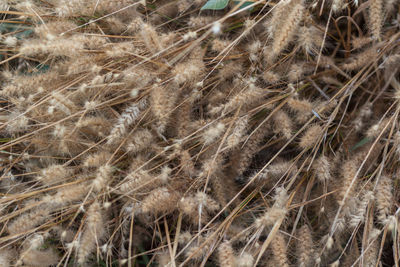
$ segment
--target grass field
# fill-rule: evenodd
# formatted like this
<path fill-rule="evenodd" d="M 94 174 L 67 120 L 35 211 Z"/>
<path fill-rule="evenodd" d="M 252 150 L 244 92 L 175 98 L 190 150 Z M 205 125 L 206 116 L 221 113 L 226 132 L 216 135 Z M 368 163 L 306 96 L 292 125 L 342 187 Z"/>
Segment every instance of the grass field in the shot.
<path fill-rule="evenodd" d="M 0 266 L 170 266 L 242 267 L 263 266 L 366 266 L 370 267 L 399 266 L 400 160 L 400 1 L 395 0 L 97 0 L 1 0 L 0 8 Z"/>

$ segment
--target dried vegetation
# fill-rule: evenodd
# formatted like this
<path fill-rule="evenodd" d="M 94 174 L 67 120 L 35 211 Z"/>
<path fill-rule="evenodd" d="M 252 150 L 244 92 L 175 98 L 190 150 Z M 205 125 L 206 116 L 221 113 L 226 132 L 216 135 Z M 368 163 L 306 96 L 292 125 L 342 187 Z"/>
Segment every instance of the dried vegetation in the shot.
<path fill-rule="evenodd" d="M 400 128 L 399 124 L 400 100 L 400 20 L 398 0 L 259 0 L 242 9 L 233 2 L 223 10 L 199 10 L 206 2 L 202 0 L 8 0 L 0 2 L 0 42 L 0 135 L 0 266 L 220 266 L 229 267 L 274 266 L 392 266 L 399 263 Z"/>

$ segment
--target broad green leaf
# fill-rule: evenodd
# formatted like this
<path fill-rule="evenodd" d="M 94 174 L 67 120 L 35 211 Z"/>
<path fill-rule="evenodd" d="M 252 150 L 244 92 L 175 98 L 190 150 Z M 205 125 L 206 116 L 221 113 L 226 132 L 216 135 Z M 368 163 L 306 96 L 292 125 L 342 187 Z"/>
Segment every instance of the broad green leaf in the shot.
<path fill-rule="evenodd" d="M 240 9 L 242 9 L 254 3 L 255 2 L 247 1 L 243 3 L 239 8 Z M 238 0 L 233 2 L 235 3 L 233 4 L 237 5 L 241 3 L 243 1 Z M 251 11 L 252 11 L 254 7 L 253 7 L 248 10 Z"/>
<path fill-rule="evenodd" d="M 230 0 L 210 0 L 200 9 L 203 10 L 219 10 L 223 9 L 228 5 L 229 1 Z"/>

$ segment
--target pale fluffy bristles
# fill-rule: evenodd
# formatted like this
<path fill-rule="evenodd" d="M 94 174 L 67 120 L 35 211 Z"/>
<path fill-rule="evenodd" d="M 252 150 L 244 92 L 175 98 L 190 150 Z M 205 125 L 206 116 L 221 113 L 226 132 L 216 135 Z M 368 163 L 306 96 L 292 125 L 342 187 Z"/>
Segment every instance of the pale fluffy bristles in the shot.
<path fill-rule="evenodd" d="M 313 110 L 315 111 L 314 116 L 318 117 L 320 115 L 329 116 L 336 107 L 337 107 L 338 103 L 336 100 L 330 101 L 331 100 L 328 100 L 324 101 L 319 101 L 315 104 L 315 108 Z"/>
<path fill-rule="evenodd" d="M 297 35 L 297 39 L 301 48 L 304 50 L 305 54 L 311 55 L 313 56 L 317 55 L 321 48 L 321 46 L 323 42 L 323 34 L 319 29 L 314 26 L 306 26 L 308 27 L 303 26 L 305 27 L 300 27 L 298 32 Z"/>
<path fill-rule="evenodd" d="M 235 124 L 234 128 L 232 132 L 227 138 L 226 143 L 227 141 L 227 146 L 230 150 L 231 149 L 239 144 L 244 135 L 245 135 L 246 129 L 248 126 L 248 116 L 244 116 L 235 122 Z"/>
<path fill-rule="evenodd" d="M 272 118 L 274 122 L 274 132 L 279 133 L 281 133 L 286 139 L 290 139 L 291 138 L 294 131 L 293 130 L 293 124 L 291 119 L 288 115 L 284 110 L 280 109 L 281 110 L 276 111 L 273 116 Z"/>
<path fill-rule="evenodd" d="M 313 263 L 314 251 L 314 246 L 310 228 L 306 225 L 304 225 L 298 229 L 298 234 L 296 244 L 297 259 L 297 263 L 299 267 L 307 267 L 312 265 Z"/>
<path fill-rule="evenodd" d="M 11 47 L 15 47 L 17 45 L 18 41 L 19 40 L 15 37 L 13 36 L 9 36 L 5 38 L 3 42 L 6 46 Z"/>
<path fill-rule="evenodd" d="M 236 256 L 236 261 L 237 267 L 252 267 L 254 263 L 254 258 L 250 253 L 246 252 L 245 252 L 240 255 Z"/>
<path fill-rule="evenodd" d="M 300 62 L 301 63 L 294 64 L 291 66 L 289 72 L 287 76 L 289 81 L 293 83 L 298 81 L 301 80 L 306 73 L 306 71 L 307 71 L 304 63 Z"/>
<path fill-rule="evenodd" d="M 189 8 L 193 5 L 193 1 L 185 0 L 179 0 L 177 4 L 177 8 L 180 14 L 184 13 L 184 12 L 188 11 Z M 200 16 L 196 16 L 193 18 L 198 18 Z M 194 17 L 190 17 L 192 18 Z"/>
<path fill-rule="evenodd" d="M 340 260 L 337 260 L 335 261 L 328 266 L 332 267 L 340 267 L 340 262 L 341 264 Z"/>
<path fill-rule="evenodd" d="M 0 4 L 0 10 L 9 10 L 10 6 L 7 2 L 4 2 Z"/>
<path fill-rule="evenodd" d="M 13 257 L 13 251 L 11 249 L 3 248 L 1 249 L 0 250 L 0 266 L 5 267 L 10 267 L 11 265 L 11 261 Z"/>
<path fill-rule="evenodd" d="M 337 13 L 343 10 L 346 6 L 346 4 L 344 0 L 333 0 L 332 3 L 332 8 L 333 12 Z"/>
<path fill-rule="evenodd" d="M 217 202 L 208 195 L 202 192 L 197 192 L 195 196 L 193 197 L 195 198 L 198 205 L 202 205 L 208 210 L 213 212 L 219 210 L 220 206 Z"/>
<path fill-rule="evenodd" d="M 222 123 L 220 122 L 213 125 L 212 125 L 204 132 L 203 136 L 204 144 L 207 145 L 208 145 L 216 141 L 218 137 L 220 137 L 223 133 L 225 129 L 225 125 Z"/>
<path fill-rule="evenodd" d="M 223 80 L 224 81 L 233 77 L 239 73 L 242 72 L 243 68 L 243 66 L 234 61 L 231 61 L 227 63 L 223 65 L 224 66 L 220 69 L 219 70 L 218 75 L 219 79 Z"/>
<path fill-rule="evenodd" d="M 173 72 L 175 76 L 174 81 L 179 85 L 183 84 L 187 82 L 193 83 L 194 82 L 200 77 L 202 73 L 204 68 L 204 64 L 202 62 L 198 61 L 189 61 L 187 62 L 178 64 L 174 69 Z"/>
<path fill-rule="evenodd" d="M 277 188 L 276 190 L 275 201 L 272 207 L 269 209 L 260 217 L 255 221 L 255 224 L 257 228 L 262 228 L 274 225 L 276 221 L 282 220 L 285 218 L 287 211 L 286 207 L 286 203 L 288 199 L 287 191 L 283 188 Z"/>
<path fill-rule="evenodd" d="M 179 234 L 178 243 L 181 244 L 187 244 L 192 238 L 192 234 L 188 231 L 183 231 L 185 232 L 181 232 L 180 236 Z"/>
<path fill-rule="evenodd" d="M 218 248 L 218 260 L 219 266 L 233 267 L 236 266 L 234 252 L 232 246 L 229 241 L 225 241 L 221 243 Z"/>
<path fill-rule="evenodd" d="M 300 123 L 304 123 L 308 120 L 312 113 L 313 107 L 311 102 L 307 100 L 303 100 L 292 97 L 288 99 L 287 106 L 292 110 L 296 112 L 295 120 Z"/>
<path fill-rule="evenodd" d="M 138 18 L 134 18 L 127 26 L 127 32 L 133 34 L 131 33 L 135 33 L 140 30 L 141 25 L 144 23 L 141 17 L 136 17 Z"/>
<path fill-rule="evenodd" d="M 48 208 L 40 207 L 38 208 L 34 208 L 26 213 L 21 215 L 16 219 L 7 225 L 8 232 L 12 235 L 21 234 L 33 229 L 39 225 L 40 225 L 46 221 L 49 217 L 50 211 Z"/>
<path fill-rule="evenodd" d="M 368 191 L 364 193 L 358 198 L 353 198 L 349 200 L 350 203 L 353 202 L 355 203 L 350 204 L 350 212 L 349 216 L 350 218 L 349 222 L 349 226 L 353 228 L 357 227 L 359 224 L 364 222 L 366 213 L 367 207 L 369 203 L 374 197 L 372 191 Z"/>
<path fill-rule="evenodd" d="M 387 14 L 389 14 L 389 15 L 395 11 L 396 7 L 397 0 L 387 0 L 384 2 L 384 6 Z"/>
<path fill-rule="evenodd" d="M 162 167 L 160 172 L 157 178 L 162 184 L 167 184 L 171 175 L 172 171 L 172 169 L 166 165 Z"/>
<path fill-rule="evenodd" d="M 352 44 L 354 49 L 358 49 L 362 48 L 367 45 L 371 43 L 372 42 L 372 38 L 370 37 L 357 37 L 352 40 Z"/>
<path fill-rule="evenodd" d="M 281 23 L 283 23 L 285 18 L 288 16 L 288 12 L 290 11 L 290 1 L 279 1 L 277 5 L 275 6 L 274 7 L 272 14 L 272 16 L 270 20 L 266 21 L 266 26 L 268 34 L 269 32 L 269 37 L 273 36 L 276 29 L 276 28 L 280 27 Z"/>
<path fill-rule="evenodd" d="M 197 81 L 201 78 L 204 71 L 205 67 L 203 60 L 205 50 L 200 47 L 193 50 L 190 55 L 188 61 L 181 63 L 176 65 L 172 72 L 174 75 L 174 81 L 179 85 L 186 83 L 190 83 L 192 84 Z"/>
<path fill-rule="evenodd" d="M 390 127 L 390 123 L 388 127 L 387 128 L 387 124 L 391 121 L 390 120 L 389 118 L 385 118 L 385 119 L 375 124 L 367 130 L 366 135 L 368 137 L 371 139 L 374 139 L 378 137 L 382 132 L 384 128 L 386 133 L 389 129 Z M 385 128 L 386 127 L 386 130 Z"/>
<path fill-rule="evenodd" d="M 211 49 L 219 53 L 221 52 L 229 46 L 230 42 L 231 41 L 226 40 L 222 40 L 222 39 L 217 38 L 213 40 L 212 43 Z"/>
<path fill-rule="evenodd" d="M 47 205 L 62 206 L 80 200 L 85 196 L 89 189 L 88 188 L 88 184 L 84 183 L 85 184 L 80 184 L 63 187 L 59 189 L 58 190 L 56 194 L 52 196 L 50 195 L 44 196 L 43 200 Z"/>
<path fill-rule="evenodd" d="M 211 177 L 211 186 L 213 194 L 213 195 L 217 201 L 221 206 L 226 206 L 228 203 L 233 197 L 234 196 L 237 189 L 236 186 L 232 180 L 226 177 L 219 175 L 217 171 L 216 175 Z"/>
<path fill-rule="evenodd" d="M 306 0 L 243 1 L 225 0 L 227 7 L 213 11 L 212 0 L 70 0 L 8 0 L 1 12 L 0 50 L 0 204 L 0 265 L 46 265 L 49 248 L 58 256 L 53 265 L 132 265 L 191 266 L 232 265 L 236 267 L 265 266 L 343 266 L 376 264 L 389 265 L 396 259 L 397 195 L 400 147 L 400 131 L 398 120 L 400 101 L 398 29 L 398 0 Z M 370 235 L 377 238 L 378 231 L 374 227 L 380 228 L 371 260 L 367 257 Z M 374 12 L 382 15 L 374 27 L 370 18 Z M 28 252 L 37 233 L 42 236 Z M 327 235 L 315 248 L 313 242 Z M 7 249 L 14 255 L 4 256 L 3 249 Z M 142 101 L 147 102 L 141 107 L 131 109 Z M 371 8 L 380 2 L 378 9 Z"/>
<path fill-rule="evenodd" d="M 142 212 L 147 213 L 157 214 L 158 213 L 167 212 L 174 208 L 177 202 L 177 197 L 176 193 L 172 191 L 165 187 L 161 187 L 159 188 L 154 190 L 149 193 L 149 195 L 144 198 L 142 202 L 141 209 L 142 207 Z"/>
<path fill-rule="evenodd" d="M 73 132 L 73 128 L 69 125 L 63 125 L 57 124 L 54 129 L 52 133 L 52 137 L 54 145 L 53 149 L 55 153 L 57 153 L 61 155 L 71 155 L 76 153 L 82 148 L 79 137 L 76 132 Z"/>
<path fill-rule="evenodd" d="M 188 23 L 190 27 L 195 28 L 199 28 L 203 27 L 212 23 L 216 20 L 216 17 L 212 16 L 192 16 L 189 21 Z"/>
<path fill-rule="evenodd" d="M 265 136 L 269 133 L 270 129 L 270 124 L 266 123 L 263 123 L 260 127 L 251 137 L 247 142 L 245 147 L 235 151 L 236 158 L 233 159 L 234 163 L 236 166 L 236 172 L 240 175 L 245 171 L 250 164 L 253 157 L 257 151 L 258 144 L 262 141 Z"/>
<path fill-rule="evenodd" d="M 69 115 L 71 115 L 72 111 L 76 110 L 77 108 L 75 104 L 70 100 L 60 93 L 58 92 L 53 92 L 52 94 L 52 98 L 50 101 L 50 105 L 51 105 L 48 110 L 48 113 L 51 114 L 55 111 L 52 111 L 50 108 L 53 107 L 56 109 L 60 110 L 66 114 Z"/>
<path fill-rule="evenodd" d="M 253 175 L 251 179 L 256 175 L 257 175 L 257 179 L 258 183 L 264 186 L 273 184 L 274 186 L 277 181 L 278 181 L 283 178 L 284 175 L 292 175 L 297 172 L 297 167 L 292 165 L 292 163 L 288 161 L 280 161 L 282 162 L 277 162 L 273 164 L 272 164 L 262 171 L 259 175 L 255 174 Z"/>
<path fill-rule="evenodd" d="M 57 20 L 44 24 L 46 25 L 39 25 L 39 26 L 35 28 L 35 33 L 42 39 L 52 40 L 54 39 L 60 34 L 76 27 L 76 24 L 73 23 L 69 21 L 61 20 Z"/>
<path fill-rule="evenodd" d="M 150 96 L 151 109 L 158 121 L 158 128 L 157 130 L 161 133 L 164 131 L 167 124 L 175 103 L 177 96 L 176 92 L 174 92 L 172 88 L 168 86 L 167 88 L 163 87 L 158 84 L 154 84 L 151 89 Z"/>
<path fill-rule="evenodd" d="M 360 69 L 371 62 L 373 62 L 372 60 L 376 58 L 377 50 L 376 48 L 370 48 L 366 50 L 352 57 L 352 58 L 349 62 L 342 65 L 343 69 L 347 71 L 351 71 Z"/>
<path fill-rule="evenodd" d="M 278 29 L 274 29 L 273 34 L 273 40 L 271 49 L 271 53 L 269 57 L 273 60 L 284 50 L 291 41 L 299 25 L 303 18 L 304 9 L 305 9 L 304 5 L 303 0 L 295 0 L 290 2 L 290 11 L 287 16 L 287 20 L 281 25 L 276 25 Z"/>
<path fill-rule="evenodd" d="M 372 35 L 375 40 L 379 40 L 381 36 L 381 32 L 383 24 L 384 16 L 384 10 L 383 12 L 384 5 L 384 1 L 380 0 L 372 0 L 370 1 L 369 12 L 369 25 Z"/>
<path fill-rule="evenodd" d="M 262 78 L 266 83 L 273 84 L 279 82 L 281 78 L 279 74 L 272 71 L 266 71 L 262 73 Z"/>
<path fill-rule="evenodd" d="M 391 208 L 394 202 L 394 198 L 392 190 L 393 188 L 393 183 L 389 176 L 385 175 L 382 175 L 379 179 L 379 181 L 376 190 L 376 202 L 378 214 L 378 219 L 380 223 L 385 224 L 387 223 L 387 219 L 390 214 Z"/>
<path fill-rule="evenodd" d="M 105 233 L 105 229 L 104 220 L 100 205 L 97 201 L 94 201 L 88 209 L 86 222 L 84 231 L 79 241 L 78 257 L 78 263 L 84 265 L 89 255 L 95 250 L 96 246 L 99 246 L 99 242 L 103 237 Z"/>
<path fill-rule="evenodd" d="M 58 263 L 60 258 L 59 257 L 53 248 L 49 248 L 45 250 L 43 250 L 29 249 L 28 251 L 24 252 L 22 257 L 21 259 L 25 265 L 39 267 L 43 267 L 52 266 Z"/>
<path fill-rule="evenodd" d="M 298 168 L 289 161 L 280 161 L 282 162 L 277 162 L 272 164 L 266 168 L 264 172 L 267 173 L 268 173 L 269 176 L 275 178 L 281 178 L 281 176 L 287 172 L 291 173 L 291 174 L 296 172 Z"/>
<path fill-rule="evenodd" d="M 202 165 L 201 170 L 198 176 L 200 177 L 204 177 L 209 176 L 214 174 L 219 170 L 221 170 L 222 159 L 221 156 L 218 156 L 215 160 L 212 158 L 205 160 Z"/>
<path fill-rule="evenodd" d="M 358 168 L 355 161 L 353 160 L 347 160 L 343 165 L 341 168 L 341 182 L 340 189 L 337 195 L 335 195 L 336 198 L 339 204 L 343 204 L 344 197 L 347 189 L 348 190 L 349 189 L 349 196 L 352 196 L 354 191 L 355 186 L 354 182 L 350 190 L 349 188 L 356 174 Z"/>
<path fill-rule="evenodd" d="M 62 17 L 75 16 L 78 14 L 83 15 L 90 15 L 91 11 L 93 7 L 92 5 L 93 1 L 89 1 L 88 3 L 83 3 L 82 1 L 78 0 L 60 0 L 57 4 L 56 9 L 56 13 L 60 16 Z"/>
<path fill-rule="evenodd" d="M 303 149 L 308 149 L 312 147 L 312 146 L 316 144 L 323 134 L 323 129 L 320 125 L 316 124 L 311 126 L 305 131 L 305 132 L 301 138 L 299 143 L 299 147 Z"/>
<path fill-rule="evenodd" d="M 326 235 L 321 239 L 325 242 L 321 242 L 327 245 L 326 246 L 328 251 L 332 249 L 334 245 L 334 241 L 335 242 L 333 238 L 331 237 L 332 236 Z"/>
<path fill-rule="evenodd" d="M 136 170 L 128 174 L 125 181 L 120 186 L 118 191 L 122 194 L 127 194 L 141 192 L 145 192 L 153 189 L 159 187 L 157 186 L 168 184 L 172 169 L 167 166 L 163 166 L 160 173 L 156 176 L 151 175 L 146 171 L 141 169 L 136 171 Z"/>
<path fill-rule="evenodd" d="M 371 117 L 372 113 L 372 104 L 370 101 L 362 106 L 360 111 L 357 115 L 357 117 L 353 120 L 353 124 L 356 131 L 360 131 L 363 128 L 364 124 L 364 119 L 369 118 Z"/>
<path fill-rule="evenodd" d="M 85 110 L 89 111 L 93 111 L 97 108 L 96 107 L 100 105 L 101 104 L 97 101 L 86 101 L 84 105 Z"/>
<path fill-rule="evenodd" d="M 56 71 L 50 71 L 36 76 L 18 75 L 13 75 L 13 77 L 6 80 L 10 81 L 4 84 L 4 88 L 0 91 L 1 95 L 12 97 L 10 96 L 27 96 L 30 94 L 40 93 L 38 94 L 44 93 L 45 88 L 51 85 L 51 81 L 53 81 L 58 75 Z"/>
<path fill-rule="evenodd" d="M 115 74 L 111 72 L 108 72 L 103 75 L 97 75 L 92 79 L 90 83 L 92 86 L 92 88 L 98 86 L 102 85 L 103 84 L 109 83 L 114 80 L 116 80 L 119 76 L 119 74 Z M 94 68 L 97 68 L 95 65 Z"/>
<path fill-rule="evenodd" d="M 285 239 L 283 235 L 284 234 L 282 234 L 278 232 L 275 236 L 274 240 L 271 243 L 271 248 L 273 257 L 272 258 L 272 263 L 275 265 L 273 266 L 289 267 L 289 264 L 287 252 L 287 247 Z"/>
<path fill-rule="evenodd" d="M 156 258 L 157 266 L 162 267 L 168 267 L 172 266 L 171 261 L 171 257 L 167 250 L 163 252 L 159 253 L 158 253 Z"/>
<path fill-rule="evenodd" d="M 375 266 L 377 265 L 379 249 L 380 249 L 380 241 L 378 236 L 380 231 L 379 230 L 375 228 L 371 228 L 369 233 L 367 246 L 365 249 L 362 261 L 367 265 L 365 266 Z"/>
<path fill-rule="evenodd" d="M 136 153 L 149 147 L 154 139 L 154 137 L 152 133 L 148 130 L 147 129 L 143 129 L 138 131 L 134 133 L 130 139 L 131 141 L 128 142 L 127 147 L 127 151 L 131 152 L 132 153 Z"/>
<path fill-rule="evenodd" d="M 192 131 L 193 127 L 190 125 L 193 119 L 192 118 L 192 110 L 195 104 L 194 104 L 197 99 L 201 98 L 202 95 L 203 94 L 196 89 L 192 89 L 194 90 L 190 92 L 188 96 L 183 96 L 184 101 L 177 111 L 174 115 L 176 116 L 175 123 L 177 130 L 177 137 L 180 138 L 184 138 L 189 135 Z"/>
<path fill-rule="evenodd" d="M 125 23 L 116 17 L 107 17 L 109 18 L 105 18 L 104 22 L 107 24 L 107 28 L 108 28 L 111 34 L 119 34 L 125 31 L 126 31 L 127 27 L 126 23 Z"/>
<path fill-rule="evenodd" d="M 194 162 L 191 157 L 191 155 L 188 150 L 183 150 L 180 154 L 180 160 L 184 173 L 190 177 L 192 177 L 195 173 L 196 172 Z"/>
<path fill-rule="evenodd" d="M 249 81 L 249 85 L 248 88 L 243 90 L 233 97 L 224 105 L 223 110 L 223 114 L 230 112 L 235 109 L 242 105 L 242 109 L 246 109 L 259 102 L 265 94 L 265 91 L 258 87 L 254 85 L 253 81 Z"/>
<path fill-rule="evenodd" d="M 113 43 L 108 46 L 107 44 L 107 47 L 105 51 L 106 55 L 111 58 L 119 58 L 126 57 L 133 53 L 134 54 L 140 54 L 141 50 L 136 45 L 131 42 L 122 42 L 120 43 Z"/>
<path fill-rule="evenodd" d="M 154 27 L 149 24 L 145 23 L 141 25 L 140 36 L 141 36 L 146 47 L 151 53 L 155 53 L 161 50 L 162 50 L 162 48 L 160 38 Z"/>
<path fill-rule="evenodd" d="M 20 49 L 20 52 L 24 55 L 29 56 L 44 55 L 49 54 L 52 56 L 61 56 L 74 57 L 83 50 L 83 43 L 76 40 L 72 37 L 67 39 L 59 38 L 49 41 L 36 40 L 36 41 L 32 40 L 23 44 Z"/>
<path fill-rule="evenodd" d="M 103 165 L 105 166 L 100 166 L 96 175 L 96 177 L 93 181 L 92 184 L 95 191 L 99 191 L 105 188 L 105 187 L 109 182 L 111 180 L 112 172 L 112 167 L 108 165 Z"/>
<path fill-rule="evenodd" d="M 99 167 L 102 165 L 103 165 L 110 159 L 111 155 L 109 152 L 104 151 L 94 154 L 88 155 L 84 161 L 83 165 L 86 167 Z"/>
<path fill-rule="evenodd" d="M 126 181 L 120 185 L 119 190 L 122 194 L 128 194 L 139 190 L 142 191 L 145 189 L 151 188 L 153 185 L 155 181 L 154 177 L 151 176 L 147 171 L 143 170 L 139 170 L 128 174 Z"/>
<path fill-rule="evenodd" d="M 189 31 L 191 32 L 186 33 L 183 37 L 182 39 L 185 41 L 188 41 L 193 40 L 197 38 L 197 33 L 195 32 Z"/>
<path fill-rule="evenodd" d="M 41 174 L 38 178 L 38 180 L 47 185 L 49 185 L 60 182 L 64 181 L 71 173 L 65 166 L 61 165 L 52 165 L 47 168 L 42 170 Z"/>
<path fill-rule="evenodd" d="M 151 70 L 145 68 L 133 66 L 126 69 L 122 72 L 123 77 L 122 79 L 126 84 L 133 85 L 137 86 L 138 88 L 146 86 L 152 81 L 154 77 L 151 73 Z"/>
<path fill-rule="evenodd" d="M 138 5 L 136 5 L 136 3 L 140 3 L 142 2 L 137 2 L 130 0 L 119 0 L 103 1 L 99 1 L 95 0 L 97 1 L 93 1 L 93 4 L 97 4 L 97 9 L 99 12 L 108 14 L 109 13 L 120 11 L 121 12 L 118 12 L 119 16 L 124 17 L 129 17 L 127 18 L 133 17 L 137 15 L 137 13 L 136 9 Z"/>
<path fill-rule="evenodd" d="M 29 118 L 24 115 L 12 112 L 9 116 L 9 120 L 7 122 L 6 131 L 10 133 L 16 133 L 26 131 L 28 128 L 29 122 Z"/>
<path fill-rule="evenodd" d="M 210 248 L 210 242 L 209 242 L 204 245 L 205 246 L 199 247 L 198 245 L 194 245 L 190 247 L 185 252 L 186 256 L 189 257 L 189 256 L 193 258 L 194 259 L 201 259 L 205 256 L 207 252 Z M 202 241 L 204 241 L 204 237 L 203 237 L 199 239 Z"/>
<path fill-rule="evenodd" d="M 88 69 L 90 69 L 92 73 L 98 75 L 100 70 L 102 68 L 98 66 L 93 64 L 94 59 L 90 56 L 82 56 L 75 60 L 76 59 L 71 60 L 74 62 L 68 67 L 67 73 L 68 75 L 72 75 L 87 72 Z"/>
<path fill-rule="evenodd" d="M 96 36 L 76 35 L 74 35 L 74 40 L 75 40 L 82 43 L 86 49 L 94 50 L 98 49 L 102 49 L 108 45 L 109 43 L 106 38 Z"/>
<path fill-rule="evenodd" d="M 262 49 L 262 43 L 258 40 L 256 40 L 248 45 L 247 50 L 249 53 L 249 59 L 252 61 L 258 61 L 259 57 L 260 59 L 259 55 Z"/>
<path fill-rule="evenodd" d="M 198 223 L 199 219 L 198 203 L 197 203 L 195 198 L 193 197 L 182 197 L 178 203 L 179 210 L 186 216 L 187 216 L 196 224 Z M 205 216 L 203 214 L 203 221 Z"/>
<path fill-rule="evenodd" d="M 107 136 L 110 131 L 111 125 L 111 121 L 106 119 L 107 118 L 99 117 L 86 117 L 76 123 L 76 127 L 79 127 L 81 131 L 88 135 L 90 134 L 96 136 L 103 138 L 107 137 Z"/>
<path fill-rule="evenodd" d="M 313 168 L 319 181 L 325 183 L 329 182 L 331 179 L 331 165 L 328 158 L 327 157 L 322 155 L 317 159 L 315 160 L 313 164 Z"/>
<path fill-rule="evenodd" d="M 143 99 L 138 102 L 131 105 L 127 108 L 123 112 L 118 119 L 118 122 L 114 125 L 113 129 L 112 129 L 107 141 L 109 144 L 113 144 L 115 142 L 124 135 L 127 131 L 129 126 L 133 124 L 138 118 L 141 113 L 141 111 L 145 108 L 147 103 L 145 99 Z"/>

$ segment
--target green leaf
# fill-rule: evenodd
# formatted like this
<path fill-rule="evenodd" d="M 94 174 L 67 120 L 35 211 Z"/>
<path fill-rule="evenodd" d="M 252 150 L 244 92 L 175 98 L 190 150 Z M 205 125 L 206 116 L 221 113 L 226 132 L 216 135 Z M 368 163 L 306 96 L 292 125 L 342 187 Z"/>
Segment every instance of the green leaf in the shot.
<path fill-rule="evenodd" d="M 203 10 L 219 10 L 223 9 L 228 5 L 229 1 L 230 0 L 210 0 L 200 9 Z"/>
<path fill-rule="evenodd" d="M 366 137 L 364 138 L 353 146 L 350 150 L 351 151 L 353 151 L 362 146 L 371 141 L 370 138 Z"/>
<path fill-rule="evenodd" d="M 254 3 L 255 2 L 247 1 L 243 3 L 239 8 L 240 9 L 242 9 Z M 241 3 L 243 1 L 238 0 L 233 2 L 235 3 L 233 4 L 237 5 Z M 251 9 L 247 9 L 250 11 L 252 11 L 254 7 L 249 8 Z"/>

